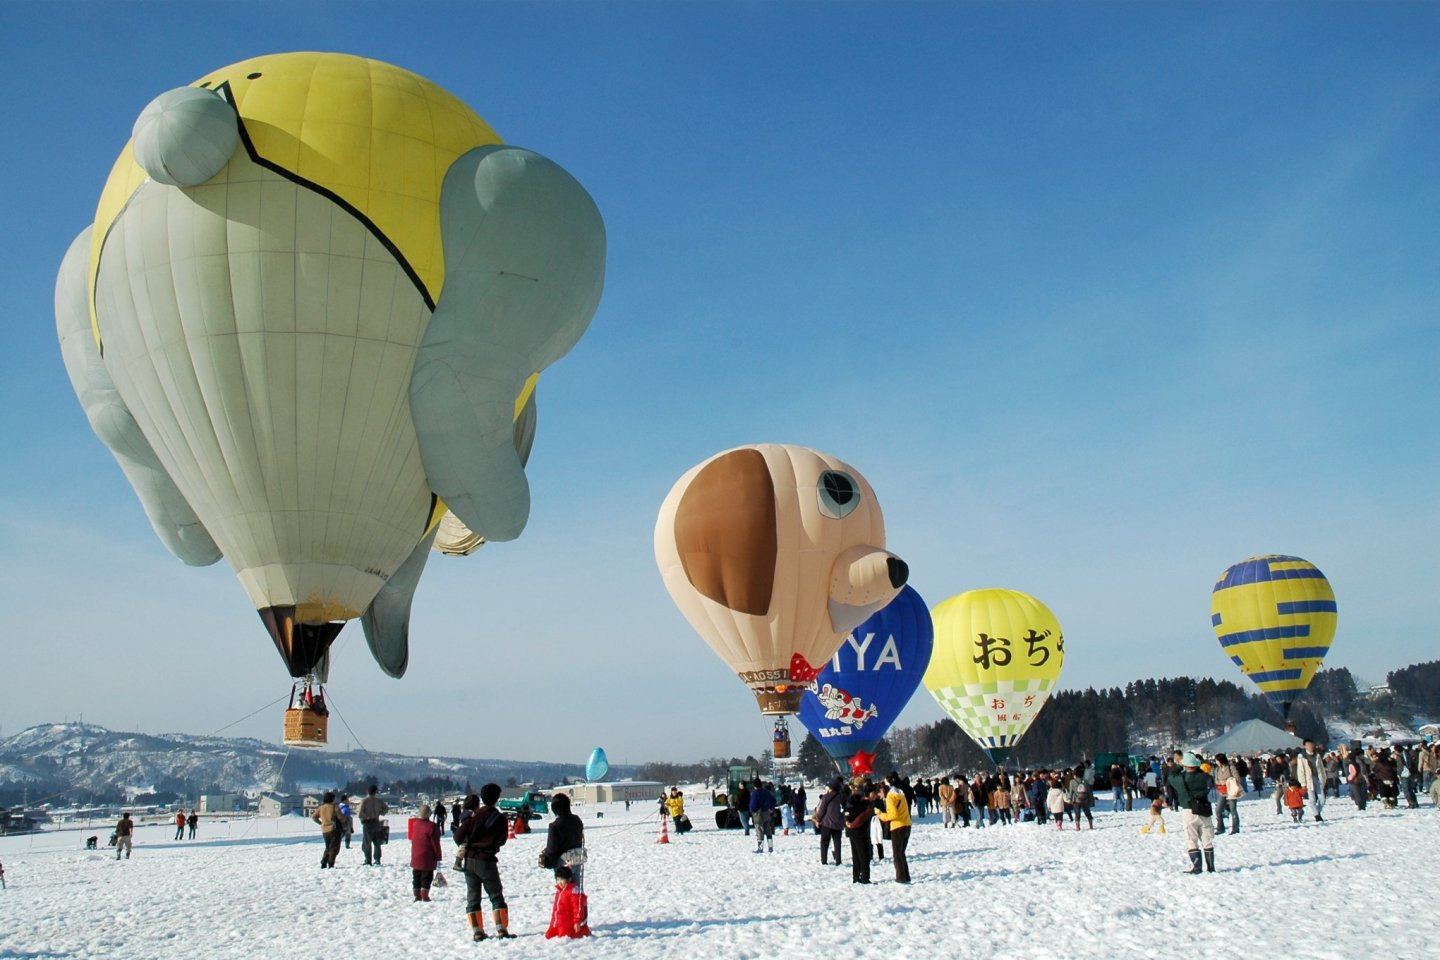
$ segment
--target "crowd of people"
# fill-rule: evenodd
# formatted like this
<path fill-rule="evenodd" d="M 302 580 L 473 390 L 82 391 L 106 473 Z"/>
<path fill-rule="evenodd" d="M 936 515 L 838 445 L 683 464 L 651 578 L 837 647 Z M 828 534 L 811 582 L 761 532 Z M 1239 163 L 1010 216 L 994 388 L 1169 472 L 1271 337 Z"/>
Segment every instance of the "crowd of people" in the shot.
<path fill-rule="evenodd" d="M 1179 812 L 1191 874 L 1215 871 L 1215 836 L 1241 831 L 1240 799 L 1268 791 L 1276 815 L 1323 823 L 1326 800 L 1347 795 L 1361 812 L 1374 801 L 1388 808 L 1416 808 L 1425 794 L 1440 808 L 1440 742 L 1392 747 L 1341 747 L 1327 752 L 1308 739 L 1300 750 L 1248 756 L 1202 756 L 1192 750 L 1095 772 L 1085 763 L 1062 769 L 1002 770 L 912 778 L 893 771 L 877 782 L 868 777 L 833 778 L 811 810 L 805 786 L 756 779 L 739 785 L 727 796 L 729 823 L 755 839 L 754 853 L 773 853 L 777 828 L 787 834 L 815 831 L 822 865 L 842 865 L 842 834 L 848 841 L 853 883 L 869 884 L 874 862 L 890 860 L 896 883 L 910 883 L 907 845 L 916 820 L 937 816 L 941 829 L 983 829 L 1024 824 L 1093 829 L 1097 790 L 1109 788 L 1111 810 L 1119 813 L 1147 803 L 1151 815 L 1141 831 L 1166 833 L 1165 811 Z M 447 822 L 456 851 L 452 867 L 466 878 L 466 920 L 474 941 L 512 937 L 498 854 L 515 829 L 497 805 L 502 788 L 491 782 L 447 808 L 444 800 L 420 804 L 408 823 L 414 900 L 429 903 L 432 886 L 445 886 L 443 842 Z M 550 798 L 551 822 L 538 866 L 553 872 L 555 891 L 547 937 L 582 937 L 590 934 L 584 876 L 586 858 L 583 822 L 572 812 L 570 797 L 559 791 Z M 347 796 L 328 791 L 313 814 L 324 841 L 320 868 L 332 869 L 342 845 L 348 846 L 355 816 L 360 820 L 365 864 L 379 866 L 388 836 L 387 807 L 373 784 L 353 814 Z M 659 797 L 660 814 L 678 835 L 691 829 L 680 790 L 672 786 Z M 117 859 L 130 858 L 135 824 L 127 811 L 112 836 Z M 176 838 L 195 835 L 199 814 L 180 811 L 175 816 Z M 488 898 L 494 933 L 486 932 L 484 905 Z"/>

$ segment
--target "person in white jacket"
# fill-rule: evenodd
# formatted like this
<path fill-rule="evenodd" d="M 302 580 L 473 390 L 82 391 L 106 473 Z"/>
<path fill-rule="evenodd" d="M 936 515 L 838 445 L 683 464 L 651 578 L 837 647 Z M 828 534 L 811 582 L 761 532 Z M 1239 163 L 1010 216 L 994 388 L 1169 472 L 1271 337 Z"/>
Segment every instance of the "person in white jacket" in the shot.
<path fill-rule="evenodd" d="M 1322 755 L 1317 751 L 1313 739 L 1306 738 L 1303 744 L 1303 752 L 1296 756 L 1294 774 L 1297 782 L 1306 792 L 1314 820 L 1318 822 L 1323 820 L 1321 813 L 1325 801 L 1324 790 L 1325 773 Z"/>

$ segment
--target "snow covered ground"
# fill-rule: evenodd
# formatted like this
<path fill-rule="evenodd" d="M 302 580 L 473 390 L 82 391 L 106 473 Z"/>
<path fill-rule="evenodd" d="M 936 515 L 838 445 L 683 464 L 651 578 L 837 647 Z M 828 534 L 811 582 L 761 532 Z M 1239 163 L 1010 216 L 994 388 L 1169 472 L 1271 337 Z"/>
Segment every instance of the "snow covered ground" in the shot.
<path fill-rule="evenodd" d="M 1168 835 L 1139 833 L 1149 812 L 1110 813 L 1108 796 L 1098 799 L 1094 831 L 1020 826 L 945 831 L 933 816 L 917 823 L 910 847 L 912 885 L 896 885 L 889 861 L 876 863 L 871 887 L 852 886 L 847 844 L 844 867 L 820 866 L 814 835 L 778 836 L 774 855 L 754 855 L 752 838 L 715 829 L 709 807 L 689 808 L 697 830 L 662 846 L 653 810 L 612 805 L 582 807 L 591 858 L 586 874 L 595 938 L 577 942 L 544 941 L 553 887 L 548 873 L 535 865 L 544 829 L 508 842 L 500 860 L 516 941 L 471 944 L 463 916 L 464 884 L 459 874 L 428 903 L 413 903 L 403 814 L 391 817 L 394 836 L 382 868 L 364 868 L 357 838 L 332 871 L 318 870 L 322 842 L 314 825 L 300 818 L 202 823 L 198 840 L 175 842 L 170 824 L 139 827 L 132 860 L 116 862 L 112 850 L 84 851 L 84 837 L 95 833 L 105 845 L 111 825 L 0 838 L 8 889 L 0 893 L 0 958 L 142 958 L 152 960 L 449 958 L 503 952 L 510 958 L 569 955 L 636 960 L 938 956 L 1117 960 L 1175 953 L 1175 940 L 1190 940 L 1182 955 L 1231 959 L 1255 950 L 1305 960 L 1390 954 L 1440 956 L 1440 920 L 1434 908 L 1440 815 L 1428 802 L 1418 811 L 1355 810 L 1349 800 L 1329 800 L 1324 823 L 1293 824 L 1252 793 L 1242 804 L 1242 833 L 1217 838 L 1217 875 L 1188 876 L 1178 814 L 1167 815 Z"/>

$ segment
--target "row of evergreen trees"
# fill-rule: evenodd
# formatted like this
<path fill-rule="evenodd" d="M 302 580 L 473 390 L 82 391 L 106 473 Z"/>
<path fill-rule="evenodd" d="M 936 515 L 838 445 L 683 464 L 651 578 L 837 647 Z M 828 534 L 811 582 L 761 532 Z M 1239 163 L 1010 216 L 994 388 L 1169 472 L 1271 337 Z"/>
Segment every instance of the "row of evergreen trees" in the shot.
<path fill-rule="evenodd" d="M 1228 681 L 1182 677 L 1136 681 L 1119 688 L 1054 693 L 1006 764 L 1019 768 L 1069 766 L 1093 758 L 1097 752 L 1148 753 L 1194 744 L 1247 719 L 1261 719 L 1279 726 L 1285 722 L 1267 699 Z M 1388 690 L 1363 691 L 1347 668 L 1318 671 L 1303 699 L 1292 705 L 1289 720 L 1299 736 L 1327 742 L 1326 717 L 1356 720 L 1380 717 L 1440 716 L 1440 660 L 1406 667 L 1387 675 Z M 926 725 L 889 731 L 873 766 L 879 775 L 895 768 L 910 771 L 971 771 L 991 766 L 979 748 L 949 719 Z M 798 754 L 801 774 L 814 780 L 835 776 L 836 767 L 814 736 L 807 734 Z"/>

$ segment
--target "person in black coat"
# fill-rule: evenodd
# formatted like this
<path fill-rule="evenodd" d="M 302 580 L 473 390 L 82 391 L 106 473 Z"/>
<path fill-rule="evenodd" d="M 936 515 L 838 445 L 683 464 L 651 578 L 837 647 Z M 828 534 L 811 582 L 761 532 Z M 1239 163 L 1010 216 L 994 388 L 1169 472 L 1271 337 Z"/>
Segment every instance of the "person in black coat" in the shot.
<path fill-rule="evenodd" d="M 498 869 L 498 852 L 509 837 L 507 817 L 494 806 L 502 791 L 498 784 L 488 783 L 481 788 L 479 798 L 472 794 L 465 799 L 465 810 L 455 834 L 455 841 L 464 848 L 463 870 L 467 886 L 466 911 L 474 941 L 486 940 L 481 905 L 482 892 L 489 895 L 499 938 L 512 938 L 508 930 L 508 910 Z"/>
<path fill-rule="evenodd" d="M 571 812 L 571 798 L 563 793 L 556 793 L 551 797 L 550 807 L 554 818 L 548 828 L 546 846 L 540 855 L 539 866 L 551 870 L 562 865 L 570 868 L 577 892 L 583 892 L 584 840 L 584 828 L 582 819 Z"/>
<path fill-rule="evenodd" d="M 852 861 L 852 883 L 870 884 L 870 867 L 874 852 L 870 841 L 870 824 L 874 810 L 873 798 L 874 787 L 868 783 L 856 788 L 845 808 L 845 828 L 850 841 Z"/>
<path fill-rule="evenodd" d="M 845 793 L 843 781 L 837 778 L 830 783 L 828 791 L 823 794 L 815 810 L 814 821 L 820 836 L 820 863 L 828 864 L 827 854 L 833 850 L 834 864 L 842 864 L 840 839 L 845 830 L 845 803 L 848 798 Z"/>

